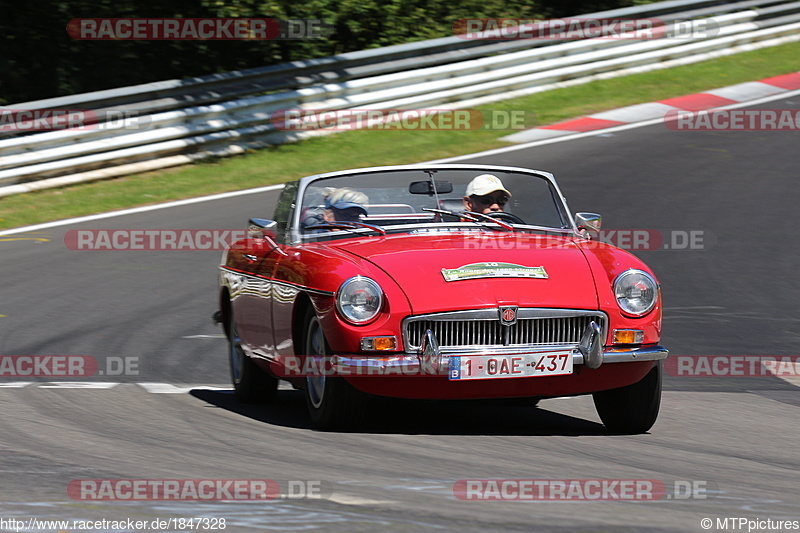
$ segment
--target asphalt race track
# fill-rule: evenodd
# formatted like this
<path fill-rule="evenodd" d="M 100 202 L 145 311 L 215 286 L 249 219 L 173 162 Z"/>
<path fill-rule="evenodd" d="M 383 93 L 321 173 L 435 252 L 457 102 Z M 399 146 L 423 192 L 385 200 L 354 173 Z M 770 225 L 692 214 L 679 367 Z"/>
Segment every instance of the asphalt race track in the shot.
<path fill-rule="evenodd" d="M 225 340 L 209 318 L 216 307 L 216 272 L 220 251 L 78 251 L 65 247 L 64 235 L 74 229 L 243 229 L 248 216 L 270 217 L 276 196 L 274 191 L 1 237 L 0 354 L 33 356 L 84 355 L 105 362 L 104 373 L 76 384 L 62 380 L 7 378 L 0 384 L 0 518 L 102 520 L 209 517 L 225 519 L 226 531 L 703 531 L 701 519 L 730 518 L 800 520 L 800 377 L 666 376 L 661 416 L 649 434 L 630 436 L 608 434 L 600 423 L 590 397 L 546 400 L 537 407 L 478 403 L 378 402 L 370 424 L 356 433 L 322 433 L 311 430 L 301 392 L 282 388 L 276 406 L 254 407 L 237 404 L 230 395 Z M 636 251 L 659 275 L 665 300 L 665 345 L 673 355 L 797 356 L 800 339 L 800 286 L 797 282 L 798 132 L 680 132 L 659 124 L 468 160 L 554 171 L 573 211 L 602 212 L 606 229 L 651 230 L 665 239 L 668 249 Z M 67 495 L 71 480 L 275 480 L 286 494 L 312 493 L 313 498 L 283 498 L 272 501 L 79 501 Z M 656 480 L 668 493 L 652 501 L 465 501 L 454 497 L 454 483 L 469 479 Z M 765 109 L 798 108 L 800 95 L 761 105 Z M 686 249 L 686 235 L 694 235 L 694 249 Z M 674 490 L 694 486 L 693 494 Z M 130 367 L 120 375 L 120 361 Z M 182 531 L 174 524 L 162 531 Z"/>

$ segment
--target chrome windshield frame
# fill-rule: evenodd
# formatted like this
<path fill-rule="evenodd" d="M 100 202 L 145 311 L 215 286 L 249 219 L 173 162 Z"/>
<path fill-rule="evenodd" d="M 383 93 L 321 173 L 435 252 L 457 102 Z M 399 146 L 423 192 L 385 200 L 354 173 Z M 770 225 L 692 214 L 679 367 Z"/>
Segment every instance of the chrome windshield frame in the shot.
<path fill-rule="evenodd" d="M 404 171 L 459 170 L 482 172 L 497 171 L 524 174 L 547 180 L 553 188 L 559 203 L 560 215 L 570 227 L 556 227 L 512 224 L 515 230 L 540 231 L 571 235 L 583 239 L 576 225 L 565 198 L 552 174 L 545 171 L 515 167 L 491 165 L 423 164 L 362 168 L 326 173 L 305 177 L 298 180 L 297 194 L 290 224 L 289 244 L 330 239 L 334 234 L 343 232 L 327 232 L 309 235 L 301 231 L 301 211 L 300 206 L 308 188 L 317 181 L 330 178 L 384 172 Z M 475 228 L 476 222 L 461 223 L 443 221 L 428 223 L 402 224 L 382 227 L 389 233 L 396 232 L 400 233 L 415 229 L 443 227 L 450 227 L 454 224 L 462 224 L 466 227 Z M 367 235 L 371 234 L 370 230 L 344 230 L 344 235 L 337 235 L 333 238 L 340 238 Z"/>

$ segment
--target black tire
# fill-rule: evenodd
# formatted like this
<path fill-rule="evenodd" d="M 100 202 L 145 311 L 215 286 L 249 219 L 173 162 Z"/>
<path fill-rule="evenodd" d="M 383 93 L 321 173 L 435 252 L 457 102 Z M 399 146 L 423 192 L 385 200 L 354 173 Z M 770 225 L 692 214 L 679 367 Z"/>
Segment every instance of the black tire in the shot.
<path fill-rule="evenodd" d="M 243 403 L 255 403 L 259 404 L 271 402 L 275 397 L 279 380 L 258 367 L 254 361 L 244 353 L 232 316 L 231 315 L 229 325 L 228 348 L 231 377 L 237 400 Z"/>
<path fill-rule="evenodd" d="M 357 390 L 342 377 L 327 376 L 323 375 L 307 376 L 305 391 L 306 402 L 311 419 L 315 427 L 320 430 L 342 430 L 356 428 L 363 422 L 366 411 L 366 395 Z M 309 308 L 305 314 L 303 340 L 304 354 L 311 356 L 331 356 L 331 351 L 325 338 L 318 318 L 313 309 Z"/>
<path fill-rule="evenodd" d="M 652 427 L 656 420 L 659 412 L 662 388 L 662 361 L 658 361 L 651 371 L 640 381 L 631 385 L 611 390 L 593 393 L 593 397 L 596 409 L 603 423 L 610 431 L 621 434 L 634 434 L 645 433 Z"/>

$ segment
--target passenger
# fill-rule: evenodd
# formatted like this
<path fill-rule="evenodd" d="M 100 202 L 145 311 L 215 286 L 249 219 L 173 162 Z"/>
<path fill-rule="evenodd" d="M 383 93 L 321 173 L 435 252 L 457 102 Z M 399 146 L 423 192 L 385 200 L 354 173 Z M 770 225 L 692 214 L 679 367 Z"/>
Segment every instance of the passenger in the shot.
<path fill-rule="evenodd" d="M 325 199 L 325 210 L 323 214 L 325 222 L 346 221 L 351 221 L 358 222 L 361 215 L 367 216 L 367 209 L 363 206 L 369 202 L 367 195 L 361 192 L 345 188 L 342 188 L 333 190 Z"/>
<path fill-rule="evenodd" d="M 344 222 L 351 221 L 356 222 L 360 221 L 360 215 L 367 215 L 367 209 L 363 206 L 369 202 L 367 195 L 355 190 L 344 188 L 340 188 L 331 190 L 324 198 L 324 208 L 310 208 L 309 212 L 302 222 L 302 227 L 305 228 L 339 221 Z"/>
<path fill-rule="evenodd" d="M 512 195 L 503 185 L 499 178 L 490 174 L 483 174 L 474 178 L 468 185 L 466 189 L 466 194 L 463 198 L 463 202 L 466 210 L 474 212 L 486 214 L 494 212 L 503 212 L 506 204 Z"/>

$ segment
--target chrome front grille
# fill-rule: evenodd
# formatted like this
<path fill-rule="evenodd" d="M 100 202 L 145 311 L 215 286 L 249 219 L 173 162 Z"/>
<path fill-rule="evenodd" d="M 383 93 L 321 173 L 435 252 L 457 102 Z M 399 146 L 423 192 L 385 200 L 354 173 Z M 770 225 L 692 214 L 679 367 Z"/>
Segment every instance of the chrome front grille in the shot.
<path fill-rule="evenodd" d="M 446 351 L 450 348 L 463 348 L 476 349 L 499 347 L 517 348 L 524 347 L 577 345 L 589 324 L 594 321 L 605 331 L 605 315 L 596 311 L 519 308 L 517 314 L 517 320 L 515 324 L 508 326 L 501 325 L 498 309 L 489 309 L 427 315 L 407 318 L 404 323 L 404 337 L 409 351 L 415 351 L 419 349 L 426 330 L 431 329 L 441 348 Z"/>

